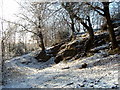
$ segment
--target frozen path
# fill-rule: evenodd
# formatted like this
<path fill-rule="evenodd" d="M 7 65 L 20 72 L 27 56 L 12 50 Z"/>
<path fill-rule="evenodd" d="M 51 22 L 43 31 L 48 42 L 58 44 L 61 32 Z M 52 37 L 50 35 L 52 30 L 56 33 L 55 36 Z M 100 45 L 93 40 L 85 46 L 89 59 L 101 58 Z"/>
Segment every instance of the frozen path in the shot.
<path fill-rule="evenodd" d="M 79 59 L 75 61 L 67 62 L 69 63 L 62 62 L 58 64 L 54 64 L 53 60 L 55 59 L 53 58 L 52 58 L 47 62 L 43 63 L 39 62 L 39 63 L 32 57 L 35 55 L 29 54 L 21 57 L 15 58 L 11 60 L 6 62 L 7 69 L 6 72 L 6 85 L 3 87 L 8 88 L 115 88 L 119 87 L 118 78 L 118 68 L 120 60 L 120 55 L 111 55 L 107 57 L 101 58 L 102 57 L 100 54 L 96 54 L 93 56 L 87 58 Z M 88 64 L 87 68 L 80 69 L 83 62 Z"/>

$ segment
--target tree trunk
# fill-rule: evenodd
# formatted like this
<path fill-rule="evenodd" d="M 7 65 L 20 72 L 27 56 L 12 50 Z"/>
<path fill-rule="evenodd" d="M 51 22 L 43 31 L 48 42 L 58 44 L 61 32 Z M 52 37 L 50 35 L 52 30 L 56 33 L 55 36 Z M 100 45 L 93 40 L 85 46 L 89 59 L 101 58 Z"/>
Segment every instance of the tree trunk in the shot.
<path fill-rule="evenodd" d="M 92 40 L 93 40 L 94 36 L 93 27 L 92 29 L 91 25 L 89 21 L 89 26 L 88 26 L 83 22 L 80 23 L 87 29 L 87 30 L 89 34 L 89 39 Z"/>
<path fill-rule="evenodd" d="M 85 53 L 89 51 L 93 45 L 94 39 L 94 33 L 91 22 L 90 21 L 90 17 L 88 16 L 87 15 L 88 19 L 87 19 L 89 27 L 87 27 L 87 30 L 89 34 L 89 38 L 87 42 L 85 44 Z"/>
<path fill-rule="evenodd" d="M 80 20 L 81 24 L 86 28 L 89 34 L 89 39 L 90 40 L 86 41 L 85 46 L 85 54 L 88 50 L 89 51 L 93 44 L 94 38 L 94 34 L 91 22 L 90 23 L 90 19 L 89 15 L 87 20 L 89 25 L 88 25 L 85 23 L 84 23 L 82 19 L 76 16 L 74 17 L 78 20 Z"/>
<path fill-rule="evenodd" d="M 4 59 L 5 53 L 5 49 L 4 40 L 2 38 L 1 44 L 1 48 L 2 54 L 1 52 L 2 56 L 1 54 L 2 59 L 1 57 L 2 61 L 1 62 L 2 66 L 1 70 L 2 74 L 2 85 L 6 84 L 5 83 L 5 79 L 4 81 L 5 77 L 4 71 L 5 69 L 4 63 L 5 63 Z"/>
<path fill-rule="evenodd" d="M 107 21 L 108 27 L 109 36 L 112 43 L 112 47 L 114 50 L 117 46 L 118 48 L 118 46 L 115 35 L 113 27 L 110 16 L 109 7 L 109 2 L 104 2 L 102 3 L 104 7 L 104 11 L 105 17 Z"/>
<path fill-rule="evenodd" d="M 73 18 L 71 14 L 70 16 L 71 22 L 71 26 L 70 27 L 72 31 L 71 39 L 75 40 L 74 39 L 76 38 L 75 34 L 75 30 L 74 21 L 74 16 Z"/>
<path fill-rule="evenodd" d="M 71 19 L 71 28 L 74 35 L 75 32 L 74 21 L 72 17 L 70 17 Z"/>
<path fill-rule="evenodd" d="M 88 20 L 87 18 L 89 26 L 88 32 L 90 36 L 90 40 L 92 40 L 93 42 L 94 37 L 94 33 L 91 22 L 90 23 L 90 18 L 91 17 L 87 16 Z"/>
<path fill-rule="evenodd" d="M 75 15 L 73 16 L 77 19 L 75 20 L 79 20 L 82 25 L 86 28 L 89 34 L 89 39 L 92 40 L 94 39 L 94 34 L 91 22 L 90 23 L 90 18 L 91 17 L 87 16 L 88 26 L 86 23 L 85 24 L 83 20 Z"/>
<path fill-rule="evenodd" d="M 41 60 L 40 61 L 44 61 L 44 62 L 50 59 L 50 56 L 47 55 L 45 49 L 45 45 L 44 44 L 42 32 L 40 30 L 39 35 L 39 36 L 41 44 L 42 51 L 38 54 L 35 58 L 39 61 L 39 59 L 43 59 Z"/>
<path fill-rule="evenodd" d="M 42 32 L 40 30 L 39 36 L 41 44 L 42 51 L 45 52 L 45 45 L 44 44 Z"/>
<path fill-rule="evenodd" d="M 94 34 L 92 26 L 90 20 L 90 19 L 89 15 L 87 20 L 89 25 L 86 24 L 88 23 L 86 23 L 82 20 L 83 19 L 79 17 L 74 13 L 74 9 L 73 8 L 69 6 L 69 3 L 66 3 L 66 5 L 62 4 L 62 5 L 68 12 L 70 16 L 71 14 L 72 18 L 74 18 L 79 21 L 80 21 L 80 22 L 87 30 L 89 34 L 89 40 L 86 42 L 85 47 L 85 52 L 90 50 L 91 47 L 93 43 L 94 39 Z M 72 4 L 70 4 L 70 5 L 71 5 Z M 85 19 L 85 21 L 86 21 L 86 20 Z"/>
<path fill-rule="evenodd" d="M 4 59 L 5 53 L 5 47 L 3 39 L 1 42 L 1 47 L 2 51 L 1 55 L 2 53 L 1 57 L 2 55 L 2 59 Z"/>

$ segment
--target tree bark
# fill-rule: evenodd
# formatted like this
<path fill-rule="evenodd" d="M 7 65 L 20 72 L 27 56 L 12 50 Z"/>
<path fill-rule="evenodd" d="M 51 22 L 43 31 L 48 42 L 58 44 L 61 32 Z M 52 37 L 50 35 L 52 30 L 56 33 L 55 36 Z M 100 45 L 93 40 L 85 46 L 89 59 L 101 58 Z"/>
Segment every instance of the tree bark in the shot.
<path fill-rule="evenodd" d="M 77 19 L 75 20 L 79 20 L 81 23 L 87 30 L 89 34 L 89 39 L 85 44 L 85 54 L 88 50 L 89 51 L 93 44 L 94 38 L 94 34 L 91 22 L 90 23 L 90 18 L 91 17 L 87 16 L 88 26 L 87 24 L 83 22 L 83 20 L 75 15 L 73 16 Z"/>
<path fill-rule="evenodd" d="M 48 60 L 49 60 L 50 56 L 47 55 L 45 49 L 46 51 L 44 43 L 43 38 L 42 32 L 40 30 L 39 35 L 39 36 L 41 44 L 42 51 L 34 58 L 38 59 L 38 62 L 40 58 L 41 59 L 43 59 L 39 61 L 45 61 L 44 62 Z"/>
<path fill-rule="evenodd" d="M 5 59 L 4 61 L 5 53 L 5 49 L 4 40 L 2 38 L 1 44 L 1 48 L 2 54 L 1 52 L 2 56 L 1 54 L 2 59 L 1 57 L 2 61 L 1 62 L 2 66 L 1 70 L 2 76 L 2 85 L 6 84 L 5 83 L 5 79 L 4 81 L 5 77 L 5 72 L 4 74 L 5 66 L 4 67 Z"/>
<path fill-rule="evenodd" d="M 42 32 L 40 30 L 39 34 L 39 38 L 40 38 L 42 51 L 45 52 L 45 45 L 44 44 Z"/>
<path fill-rule="evenodd" d="M 102 3 L 104 7 L 104 11 L 105 17 L 107 21 L 108 27 L 109 36 L 112 43 L 112 47 L 114 50 L 117 46 L 118 48 L 118 46 L 115 35 L 112 23 L 110 16 L 109 7 L 109 2 L 102 2 Z"/>
<path fill-rule="evenodd" d="M 75 32 L 74 21 L 72 17 L 70 15 L 71 23 L 71 28 L 74 35 Z"/>
<path fill-rule="evenodd" d="M 68 12 L 70 16 L 70 17 L 74 18 L 79 21 L 80 21 L 80 22 L 87 30 L 89 34 L 89 40 L 86 42 L 85 47 L 85 52 L 89 51 L 93 43 L 94 39 L 94 34 L 91 22 L 90 23 L 90 18 L 91 17 L 87 16 L 87 20 L 86 21 L 88 22 L 88 26 L 87 23 L 86 23 L 81 19 L 83 18 L 78 17 L 74 12 L 73 7 L 72 9 L 69 5 L 69 2 L 67 7 L 67 4 L 66 7 L 63 3 L 62 6 L 67 10 L 65 11 L 69 11 Z"/>
<path fill-rule="evenodd" d="M 88 31 L 90 40 L 93 40 L 94 38 L 94 34 L 91 22 L 90 23 L 90 18 L 89 15 L 87 20 L 89 25 L 89 27 L 85 22 L 84 24 L 83 20 L 80 20 L 82 19 L 76 16 L 74 17 L 81 22 L 81 23 L 87 30 Z"/>
<path fill-rule="evenodd" d="M 74 21 L 72 17 L 71 20 L 72 21 L 71 24 L 72 35 L 72 39 L 75 39 L 76 38 L 75 31 Z"/>

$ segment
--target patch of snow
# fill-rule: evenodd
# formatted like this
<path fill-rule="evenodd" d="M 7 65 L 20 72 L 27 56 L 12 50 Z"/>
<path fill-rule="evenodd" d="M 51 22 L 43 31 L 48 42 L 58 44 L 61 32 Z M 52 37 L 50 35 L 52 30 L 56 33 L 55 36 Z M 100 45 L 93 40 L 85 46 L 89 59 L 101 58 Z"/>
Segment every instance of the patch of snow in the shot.
<path fill-rule="evenodd" d="M 96 47 L 90 50 L 100 50 L 105 48 L 109 46 L 108 44 L 104 44 L 104 45 Z"/>
<path fill-rule="evenodd" d="M 20 57 L 15 58 L 8 61 L 6 61 L 7 75 L 6 75 L 7 77 L 6 82 L 8 83 L 3 87 L 8 88 L 110 88 L 115 87 L 116 84 L 119 88 L 118 83 L 118 69 L 115 68 L 118 66 L 117 62 L 119 61 L 120 57 L 120 55 L 117 54 L 108 56 L 109 57 L 102 57 L 102 55 L 106 52 L 104 51 L 99 52 L 101 53 L 97 53 L 90 57 L 79 59 L 75 61 L 69 62 L 68 63 L 60 62 L 59 64 L 55 64 L 54 61 L 54 57 L 50 58 L 50 60 L 46 62 L 37 62 L 37 60 L 33 57 L 34 55 L 33 53 L 31 54 L 24 55 Z M 83 69 L 80 69 L 80 68 L 83 63 L 87 63 L 88 65 L 88 67 Z M 99 65 L 100 62 L 104 64 L 103 65 L 101 64 Z M 30 63 L 25 63 L 25 62 L 29 62 Z M 93 65 L 96 64 L 95 66 Z"/>
<path fill-rule="evenodd" d="M 116 27 L 118 28 L 114 28 L 114 30 L 120 30 L 120 26 Z"/>

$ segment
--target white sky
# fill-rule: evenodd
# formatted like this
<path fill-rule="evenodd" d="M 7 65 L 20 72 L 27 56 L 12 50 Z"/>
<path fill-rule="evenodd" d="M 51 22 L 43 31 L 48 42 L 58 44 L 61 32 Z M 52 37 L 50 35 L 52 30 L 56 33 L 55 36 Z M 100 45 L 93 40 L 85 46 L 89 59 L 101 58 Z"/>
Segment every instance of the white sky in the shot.
<path fill-rule="evenodd" d="M 15 0 L 3 0 L 3 16 L 5 19 L 12 20 L 14 19 L 14 14 L 18 12 L 19 8 L 19 6 Z M 2 0 L 0 0 L 0 7 L 1 5 L 0 12 L 0 17 L 2 14 L 1 15 L 2 11 Z"/>
<path fill-rule="evenodd" d="M 18 9 L 19 6 L 15 0 L 4 0 L 0 0 L 0 17 L 1 18 L 2 18 L 2 13 L 3 13 L 3 17 L 4 19 L 14 21 L 15 19 L 15 18 L 14 14 L 18 12 L 19 8 Z M 1 19 L 0 18 L 0 37 L 1 37 L 1 30 L 2 32 L 1 23 Z M 3 1 L 3 3 L 1 2 Z M 2 5 L 3 5 L 3 6 L 2 7 Z M 4 12 L 2 12 L 2 11 L 3 11 Z M 5 27 L 5 26 L 4 25 L 4 27 Z"/>
<path fill-rule="evenodd" d="M 2 13 L 3 13 L 3 19 L 7 20 L 7 21 L 13 21 L 13 22 L 16 21 L 17 18 L 16 17 L 15 14 L 19 13 L 20 12 L 20 5 L 17 2 L 21 2 L 22 0 L 0 0 L 0 18 L 2 18 Z M 1 27 L 1 19 L 0 19 L 0 37 L 1 37 L 1 31 L 2 31 L 2 27 Z M 5 24 L 3 25 L 4 26 L 4 30 L 6 29 L 7 26 Z M 3 1 L 3 4 L 2 4 L 2 1 Z M 16 36 L 19 37 L 19 35 Z M 16 1 L 18 1 L 16 2 Z M 24 1 L 24 0 L 23 0 Z M 3 6 L 2 6 L 3 5 Z M 29 35 L 28 35 L 29 36 Z M 30 37 L 29 38 L 30 38 Z"/>

